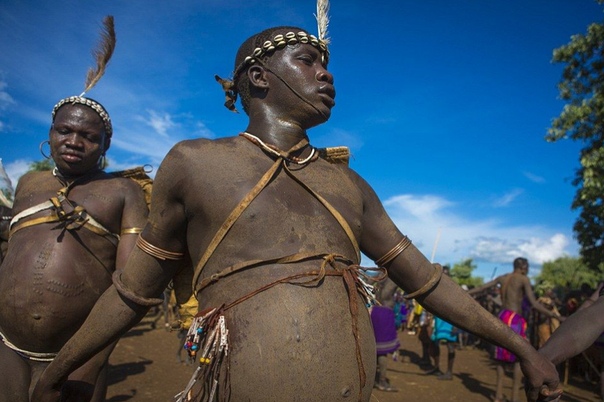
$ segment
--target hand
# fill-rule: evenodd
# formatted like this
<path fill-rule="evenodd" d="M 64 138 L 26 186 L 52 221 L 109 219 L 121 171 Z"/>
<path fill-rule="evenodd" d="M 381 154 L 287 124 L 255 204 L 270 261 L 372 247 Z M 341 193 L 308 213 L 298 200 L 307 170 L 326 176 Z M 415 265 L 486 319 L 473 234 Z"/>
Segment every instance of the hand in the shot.
<path fill-rule="evenodd" d="M 62 384 L 51 384 L 46 382 L 44 378 L 44 374 L 42 374 L 34 389 L 33 393 L 31 397 L 31 401 L 42 402 L 61 402 L 61 392 Z"/>
<path fill-rule="evenodd" d="M 555 402 L 559 401 L 562 394 L 562 390 L 559 383 L 559 375 L 554 365 L 546 358 L 536 352 L 535 356 L 521 361 L 521 368 L 526 377 L 525 388 L 528 402 Z"/>

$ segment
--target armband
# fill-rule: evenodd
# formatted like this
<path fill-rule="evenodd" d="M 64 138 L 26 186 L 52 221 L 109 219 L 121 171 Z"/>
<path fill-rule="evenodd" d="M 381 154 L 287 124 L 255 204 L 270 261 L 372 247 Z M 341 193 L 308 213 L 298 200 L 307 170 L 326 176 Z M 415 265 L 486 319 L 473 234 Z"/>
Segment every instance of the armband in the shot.
<path fill-rule="evenodd" d="M 440 280 L 442 276 L 443 272 L 442 266 L 439 264 L 431 264 L 434 266 L 435 270 L 432 276 L 426 284 L 424 284 L 421 288 L 416 291 L 409 294 L 403 296 L 404 299 L 408 300 L 414 298 L 423 294 L 427 292 L 436 286 Z"/>
<path fill-rule="evenodd" d="M 138 295 L 128 288 L 123 283 L 121 279 L 121 271 L 116 270 L 112 276 L 112 280 L 115 287 L 119 294 L 129 300 L 141 306 L 151 307 L 159 305 L 163 303 L 163 298 L 149 298 Z"/>
<path fill-rule="evenodd" d="M 163 260 L 180 260 L 184 258 L 184 253 L 176 252 L 172 252 L 162 249 L 151 244 L 145 240 L 139 235 L 136 242 L 136 246 L 144 252 L 158 259 Z"/>
<path fill-rule="evenodd" d="M 130 227 L 132 228 L 128 228 L 122 229 L 120 235 L 129 234 L 140 234 L 143 230 L 143 228 L 135 227 Z"/>
<path fill-rule="evenodd" d="M 412 242 L 407 236 L 403 236 L 403 237 L 399 243 L 395 245 L 392 249 L 383 256 L 377 260 L 375 262 L 378 267 L 382 267 L 384 266 L 393 260 L 409 246 Z"/>

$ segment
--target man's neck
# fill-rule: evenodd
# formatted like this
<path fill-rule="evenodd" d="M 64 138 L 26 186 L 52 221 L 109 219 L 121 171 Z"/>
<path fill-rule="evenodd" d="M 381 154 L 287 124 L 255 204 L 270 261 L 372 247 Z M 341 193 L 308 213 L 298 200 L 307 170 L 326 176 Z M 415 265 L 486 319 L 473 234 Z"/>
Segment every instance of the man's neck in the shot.
<path fill-rule="evenodd" d="M 247 128 L 246 132 L 258 138 L 264 142 L 273 146 L 285 152 L 288 151 L 305 139 L 309 141 L 307 135 L 306 131 L 299 126 L 282 122 L 272 122 L 272 124 L 256 124 L 250 123 Z"/>
<path fill-rule="evenodd" d="M 92 169 L 82 174 L 76 175 L 72 175 L 63 173 L 58 167 L 55 167 L 52 172 L 53 175 L 66 184 L 72 183 L 77 180 L 80 180 L 87 177 L 90 177 L 102 171 L 102 169 L 98 168 Z"/>

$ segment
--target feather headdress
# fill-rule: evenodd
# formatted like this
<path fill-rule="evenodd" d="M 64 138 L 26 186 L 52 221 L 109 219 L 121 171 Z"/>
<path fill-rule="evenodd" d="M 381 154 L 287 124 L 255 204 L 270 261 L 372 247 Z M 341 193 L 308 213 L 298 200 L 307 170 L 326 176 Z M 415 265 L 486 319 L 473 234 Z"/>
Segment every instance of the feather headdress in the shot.
<path fill-rule="evenodd" d="M 106 16 L 103 21 L 104 26 L 101 35 L 101 39 L 98 45 L 92 52 L 96 62 L 96 69 L 90 68 L 87 74 L 84 91 L 78 96 L 70 96 L 59 101 L 54 107 L 52 111 L 52 120 L 54 121 L 57 112 L 64 104 L 82 104 L 87 106 L 94 110 L 101 118 L 103 122 L 107 136 L 111 137 L 113 133 L 111 121 L 109 115 L 103 106 L 99 103 L 92 99 L 83 97 L 87 91 L 94 87 L 104 74 L 107 65 L 113 54 L 116 43 L 116 39 L 113 16 Z"/>
<path fill-rule="evenodd" d="M 103 21 L 103 29 L 101 32 L 101 39 L 97 47 L 93 51 L 93 56 L 96 62 L 96 69 L 90 68 L 88 71 L 85 83 L 85 87 L 84 92 L 79 96 L 81 97 L 95 85 L 100 79 L 104 75 L 106 67 L 114 51 L 116 43 L 116 37 L 114 27 L 114 20 L 113 16 L 106 16 Z"/>
<path fill-rule="evenodd" d="M 314 15 L 317 21 L 318 33 L 318 39 L 322 40 L 325 44 L 329 44 L 330 40 L 328 36 L 328 32 L 329 18 L 328 14 L 329 10 L 329 0 L 317 0 L 317 14 Z"/>

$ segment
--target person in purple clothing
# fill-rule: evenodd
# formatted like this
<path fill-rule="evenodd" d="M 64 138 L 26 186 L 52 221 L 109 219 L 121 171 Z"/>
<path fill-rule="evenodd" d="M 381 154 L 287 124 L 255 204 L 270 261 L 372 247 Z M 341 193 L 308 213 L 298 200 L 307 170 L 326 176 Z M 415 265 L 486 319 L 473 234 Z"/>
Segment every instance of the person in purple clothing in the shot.
<path fill-rule="evenodd" d="M 374 387 L 383 391 L 394 392 L 398 392 L 398 388 L 392 387 L 386 375 L 387 372 L 388 356 L 393 353 L 397 352 L 400 346 L 395 318 L 395 313 L 393 308 L 395 304 L 394 296 L 398 286 L 390 279 L 386 278 L 377 285 L 376 300 L 380 303 L 371 307 L 371 319 L 375 335 L 377 359 L 376 376 Z"/>

